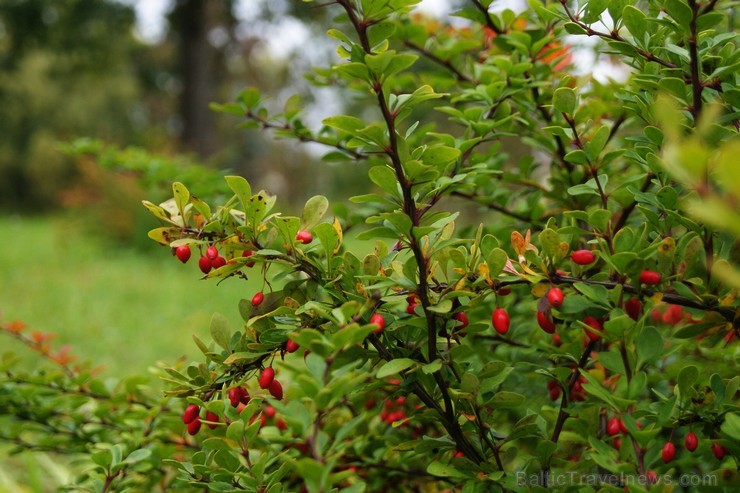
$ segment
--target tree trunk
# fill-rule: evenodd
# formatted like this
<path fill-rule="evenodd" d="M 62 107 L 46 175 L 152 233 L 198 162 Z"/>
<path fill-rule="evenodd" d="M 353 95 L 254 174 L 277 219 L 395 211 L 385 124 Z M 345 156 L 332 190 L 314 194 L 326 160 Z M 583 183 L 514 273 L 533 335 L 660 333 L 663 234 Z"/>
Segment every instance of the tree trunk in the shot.
<path fill-rule="evenodd" d="M 218 148 L 213 115 L 208 105 L 214 99 L 215 83 L 215 74 L 214 60 L 217 55 L 215 50 L 208 41 L 210 22 L 206 0 L 178 0 L 170 17 L 172 28 L 177 37 L 179 53 L 179 71 L 182 78 L 183 87 L 180 100 L 180 114 L 182 121 L 181 141 L 184 148 L 195 152 L 201 157 L 208 157 Z"/>

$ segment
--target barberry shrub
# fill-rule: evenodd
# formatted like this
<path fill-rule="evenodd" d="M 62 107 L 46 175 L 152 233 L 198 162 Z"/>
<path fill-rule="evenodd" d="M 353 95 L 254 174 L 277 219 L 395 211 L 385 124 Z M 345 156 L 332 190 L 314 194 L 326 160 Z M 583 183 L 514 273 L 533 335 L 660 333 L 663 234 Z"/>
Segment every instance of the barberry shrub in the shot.
<path fill-rule="evenodd" d="M 213 252 L 224 261 L 204 271 L 206 281 L 262 279 L 265 287 L 257 304 L 249 291 L 236 303 L 245 325 L 233 328 L 217 313 L 211 323 L 212 341 L 195 340 L 204 357 L 186 368 L 166 368 L 167 398 L 157 401 L 137 379 L 99 389 L 93 376 L 64 372 L 17 377 L 6 366 L 0 396 L 14 404 L 12 424 L 0 433 L 21 446 L 80 447 L 98 467 L 81 479 L 111 488 L 198 488 L 216 491 L 536 491 L 582 484 L 617 491 L 642 491 L 680 477 L 715 485 L 734 480 L 740 448 L 740 417 L 737 411 L 738 303 L 737 236 L 739 232 L 737 55 L 729 1 L 531 2 L 526 11 L 491 13 L 488 0 L 468 1 L 450 26 L 412 12 L 413 0 L 337 0 L 325 6 L 337 16 L 329 31 L 341 60 L 334 66 L 315 68 L 309 77 L 316 85 L 334 85 L 364 111 L 328 117 L 317 130 L 303 124 L 300 102 L 293 97 L 278 111 L 254 89 L 244 90 L 235 101 L 213 108 L 242 118 L 242 126 L 273 130 L 277 137 L 324 144 L 329 160 L 368 168 L 368 193 L 332 208 L 322 195 L 310 198 L 299 218 L 276 212 L 277 198 L 234 175 L 225 179 L 234 196 L 221 204 L 208 204 L 176 181 L 169 201 L 143 204 L 164 224 L 149 236 L 174 252 L 185 244 L 201 259 Z M 584 36 L 599 38 L 598 53 L 621 63 L 631 76 L 625 84 L 571 75 L 572 45 Z M 372 253 L 358 256 L 346 233 L 367 224 L 357 238 L 375 241 Z M 63 422 L 26 437 L 20 423 L 43 423 Z M 681 446 L 690 432 L 693 451 Z"/>

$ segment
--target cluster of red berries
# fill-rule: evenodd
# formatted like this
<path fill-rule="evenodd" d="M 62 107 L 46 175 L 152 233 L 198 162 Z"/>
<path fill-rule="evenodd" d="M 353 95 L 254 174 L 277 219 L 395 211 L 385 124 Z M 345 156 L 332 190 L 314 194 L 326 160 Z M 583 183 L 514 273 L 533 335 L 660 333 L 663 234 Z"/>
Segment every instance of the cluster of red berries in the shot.
<path fill-rule="evenodd" d="M 283 397 L 283 388 L 279 381 L 275 379 L 275 370 L 271 367 L 266 367 L 261 371 L 258 382 L 261 389 L 267 389 L 274 398 L 281 401 Z"/>
<path fill-rule="evenodd" d="M 585 391 L 583 388 L 583 384 L 587 382 L 586 378 L 583 375 L 579 375 L 574 384 L 570 394 L 570 401 L 584 401 L 586 396 Z M 561 394 L 561 385 L 557 382 L 553 380 L 548 380 L 547 385 L 549 395 L 551 400 L 557 400 Z"/>
<path fill-rule="evenodd" d="M 218 248 L 214 245 L 211 245 L 207 247 L 205 254 L 200 257 L 198 263 L 199 269 L 205 274 L 209 273 L 211 270 L 219 268 L 227 264 L 227 260 L 219 254 Z M 191 248 L 187 245 L 180 245 L 173 250 L 177 258 L 183 263 L 187 263 L 191 256 Z M 245 250 L 242 254 L 243 257 L 250 257 L 255 254 L 253 250 Z M 255 264 L 254 260 L 244 264 L 248 267 L 253 267 Z"/>
<path fill-rule="evenodd" d="M 190 404 L 185 409 L 182 416 L 183 423 L 187 424 L 187 432 L 192 436 L 197 434 L 201 430 L 202 423 L 200 415 L 201 413 L 201 408 L 196 404 Z M 210 411 L 206 411 L 204 418 L 209 428 L 214 429 L 219 422 L 219 417 L 214 413 Z"/>
<path fill-rule="evenodd" d="M 384 402 L 383 409 L 380 414 L 380 420 L 390 425 L 397 421 L 402 421 L 406 419 L 407 415 L 405 407 L 406 405 L 406 397 L 401 396 L 393 400 L 394 399 L 389 399 Z M 402 425 L 406 425 L 409 423 L 405 421 Z"/>
<path fill-rule="evenodd" d="M 669 441 L 664 446 L 661 453 L 661 457 L 664 462 L 667 463 L 671 462 L 675 457 L 676 453 L 676 447 L 673 443 Z M 697 448 L 699 443 L 698 438 L 695 433 L 689 431 L 684 440 L 684 446 L 688 451 L 693 453 Z M 717 443 L 713 443 L 711 446 L 711 451 L 717 460 L 721 460 L 725 457 L 727 450 L 725 447 Z"/>
<path fill-rule="evenodd" d="M 663 306 L 656 306 L 651 311 L 651 318 L 654 323 L 669 325 L 674 327 L 684 321 L 688 320 L 692 317 L 685 312 L 681 306 L 673 304 L 666 304 Z"/>

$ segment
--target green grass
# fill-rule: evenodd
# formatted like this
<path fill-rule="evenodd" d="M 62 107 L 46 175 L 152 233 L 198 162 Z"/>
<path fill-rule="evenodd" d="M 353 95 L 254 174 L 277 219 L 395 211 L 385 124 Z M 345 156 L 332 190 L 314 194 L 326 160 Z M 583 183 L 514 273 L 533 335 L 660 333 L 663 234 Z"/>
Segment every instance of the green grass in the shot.
<path fill-rule="evenodd" d="M 0 243 L 0 310 L 5 320 L 20 319 L 30 325 L 29 330 L 57 333 L 55 345 L 71 344 L 75 355 L 106 367 L 106 374 L 119 376 L 146 372 L 147 367 L 159 360 L 171 362 L 182 356 L 195 360 L 199 353 L 192 340 L 192 333 L 209 342 L 209 323 L 213 312 L 221 312 L 236 329 L 242 324 L 237 307 L 239 298 L 249 298 L 262 285 L 260 280 L 227 279 L 218 286 L 214 280 L 202 281 L 195 254 L 184 266 L 164 248 L 151 242 L 151 254 L 123 248 L 114 248 L 69 226 L 64 219 L 1 217 L 0 224 L 3 239 Z M 6 338 L 0 342 L 0 347 L 16 349 L 14 342 Z"/>

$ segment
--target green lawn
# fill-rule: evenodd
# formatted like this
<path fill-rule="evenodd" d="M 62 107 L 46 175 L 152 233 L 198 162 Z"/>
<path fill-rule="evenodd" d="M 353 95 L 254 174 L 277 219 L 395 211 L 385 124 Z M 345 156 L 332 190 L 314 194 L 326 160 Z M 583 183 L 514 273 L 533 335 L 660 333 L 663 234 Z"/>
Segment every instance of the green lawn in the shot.
<path fill-rule="evenodd" d="M 168 250 L 151 242 L 151 252 L 113 248 L 68 226 L 63 219 L 0 217 L 0 310 L 5 320 L 20 319 L 29 324 L 29 329 L 57 333 L 56 344 L 72 344 L 74 354 L 107 367 L 110 376 L 146 372 L 147 367 L 158 360 L 172 362 L 182 355 L 194 360 L 199 353 L 192 340 L 193 332 L 208 342 L 210 317 L 218 310 L 237 328 L 241 322 L 236 305 L 240 298 L 250 298 L 261 283 L 231 278 L 217 286 L 215 281 L 201 281 L 195 254 L 184 266 Z M 16 348 L 13 341 L 2 338 L 0 348 Z"/>

